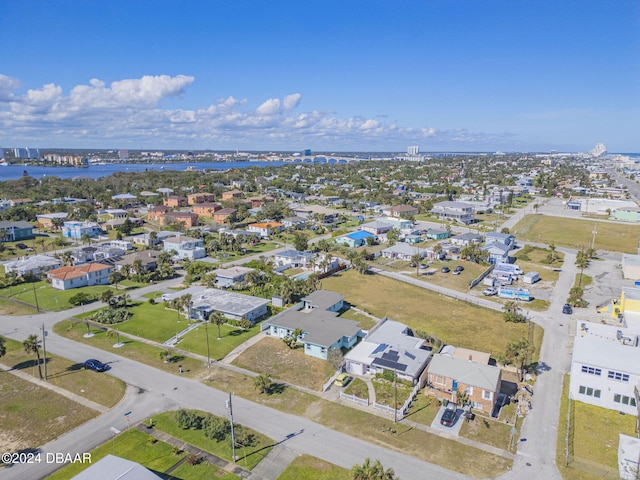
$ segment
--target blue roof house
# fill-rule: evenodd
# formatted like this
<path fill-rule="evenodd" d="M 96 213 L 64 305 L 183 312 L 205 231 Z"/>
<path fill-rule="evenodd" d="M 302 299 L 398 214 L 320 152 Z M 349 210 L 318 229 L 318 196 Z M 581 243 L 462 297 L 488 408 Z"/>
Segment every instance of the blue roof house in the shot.
<path fill-rule="evenodd" d="M 339 244 L 346 245 L 350 247 L 357 247 L 362 246 L 367 244 L 367 238 L 375 238 L 375 235 L 368 232 L 362 231 L 357 231 L 351 233 L 340 236 L 335 238 L 334 241 Z"/>

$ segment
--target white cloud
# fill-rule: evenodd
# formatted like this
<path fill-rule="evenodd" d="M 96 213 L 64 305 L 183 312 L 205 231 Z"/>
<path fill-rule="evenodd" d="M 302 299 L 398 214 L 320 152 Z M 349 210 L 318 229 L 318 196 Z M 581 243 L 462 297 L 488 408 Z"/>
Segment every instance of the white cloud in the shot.
<path fill-rule="evenodd" d="M 13 90 L 17 89 L 20 85 L 19 80 L 2 74 L 0 74 L 0 102 L 11 100 L 13 97 Z"/>
<path fill-rule="evenodd" d="M 416 128 L 384 123 L 382 114 L 373 118 L 355 117 L 341 118 L 332 110 L 317 110 L 293 113 L 301 103 L 302 95 L 298 93 L 265 100 L 256 108 L 249 107 L 249 101 L 232 96 L 217 99 L 212 104 L 190 109 L 167 109 L 160 106 L 162 99 L 182 95 L 194 81 L 194 77 L 183 75 L 174 76 L 162 75 L 120 80 L 108 84 L 95 78 L 74 87 L 66 96 L 59 85 L 48 84 L 20 95 L 16 94 L 20 82 L 16 79 L 0 74 L 0 129 L 7 140 L 24 141 L 34 139 L 50 145 L 94 147 L 101 148 L 114 142 L 134 148 L 151 147 L 168 148 L 226 148 L 244 145 L 254 148 L 298 148 L 302 145 L 314 145 L 314 141 L 321 141 L 324 147 L 339 149 L 389 149 L 391 145 L 407 145 L 421 141 L 432 146 L 454 141 L 476 146 L 488 142 L 498 142 L 509 135 L 490 135 L 466 131 L 441 131 L 431 127 Z"/>

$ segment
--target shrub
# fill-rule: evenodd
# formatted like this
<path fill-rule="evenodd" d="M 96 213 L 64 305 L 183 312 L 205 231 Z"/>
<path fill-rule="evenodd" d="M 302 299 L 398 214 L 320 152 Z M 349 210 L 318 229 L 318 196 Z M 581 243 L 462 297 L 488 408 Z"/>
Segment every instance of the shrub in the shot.
<path fill-rule="evenodd" d="M 150 305 L 154 305 L 156 304 L 156 300 L 154 298 L 150 298 L 148 302 Z"/>
<path fill-rule="evenodd" d="M 207 437 L 214 440 L 219 441 L 224 440 L 231 431 L 231 426 L 229 421 L 225 419 L 220 419 L 213 416 L 208 416 L 204 421 L 204 432 Z"/>
<path fill-rule="evenodd" d="M 202 462 L 202 458 L 194 454 L 190 454 L 185 460 L 188 465 L 193 466 L 200 464 Z"/>
<path fill-rule="evenodd" d="M 74 306 L 78 306 L 87 304 L 92 302 L 96 300 L 96 297 L 92 295 L 82 292 L 80 292 L 75 295 L 69 298 L 69 303 Z"/>
<path fill-rule="evenodd" d="M 181 428 L 186 429 L 193 429 L 198 430 L 202 428 L 205 418 L 193 412 L 182 409 L 176 412 L 175 417 L 176 422 Z"/>

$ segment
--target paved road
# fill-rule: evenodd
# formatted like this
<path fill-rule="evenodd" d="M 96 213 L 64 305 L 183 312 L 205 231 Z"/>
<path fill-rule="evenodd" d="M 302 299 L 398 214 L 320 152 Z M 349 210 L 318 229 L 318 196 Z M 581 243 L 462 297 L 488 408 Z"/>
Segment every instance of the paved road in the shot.
<path fill-rule="evenodd" d="M 123 414 L 130 411 L 132 424 L 161 411 L 182 407 L 198 409 L 220 415 L 226 415 L 225 402 L 228 395 L 193 380 L 173 375 L 113 354 L 106 357 L 103 351 L 84 344 L 80 344 L 51 333 L 47 340 L 48 350 L 78 362 L 90 357 L 99 356 L 113 363 L 112 374 L 126 382 L 130 387 L 124 400 L 112 410 L 83 425 L 42 447 L 43 452 L 83 453 L 112 438 L 110 426 L 122 430 L 127 426 Z M 559 312 L 575 277 L 574 257 L 567 251 L 567 257 L 556 288 L 548 314 L 532 313 L 532 320 L 546 328 L 540 359 L 543 368 L 536 384 L 532 411 L 523 424 L 522 436 L 513 470 L 502 477 L 506 479 L 560 478 L 555 465 L 555 452 L 559 403 L 563 374 L 568 371 L 570 363 L 568 325 Z M 402 479 L 420 478 L 459 479 L 468 477 L 399 453 L 388 450 L 332 430 L 305 419 L 286 414 L 240 398 L 234 398 L 234 413 L 236 420 L 281 442 L 295 453 L 307 453 L 347 468 L 367 457 L 379 459 L 387 466 L 392 467 Z M 0 317 L 0 334 L 20 341 L 30 334 L 39 334 L 42 323 L 50 329 L 53 324 L 83 310 L 78 308 L 64 312 L 18 317 Z M 55 465 L 40 464 L 15 466 L 2 472 L 4 479 L 41 478 L 54 469 Z M 161 284 L 129 292 L 133 299 L 147 292 L 162 290 L 182 279 L 175 279 Z M 469 295 L 468 300 L 495 309 L 496 303 Z M 400 274 L 388 274 L 407 282 L 434 286 Z M 117 436 L 115 442 L 117 454 Z"/>

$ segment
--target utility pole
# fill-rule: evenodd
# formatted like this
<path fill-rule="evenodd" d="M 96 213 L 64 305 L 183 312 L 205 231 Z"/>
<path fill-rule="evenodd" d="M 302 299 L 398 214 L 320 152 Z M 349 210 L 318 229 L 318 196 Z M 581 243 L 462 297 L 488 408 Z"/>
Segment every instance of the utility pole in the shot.
<path fill-rule="evenodd" d="M 43 349 L 44 363 L 44 374 L 45 380 L 48 380 L 47 369 L 46 345 L 46 333 L 44 323 L 42 325 Z"/>
<path fill-rule="evenodd" d="M 227 407 L 229 410 L 230 419 L 231 427 L 231 432 L 232 452 L 232 456 L 234 464 L 236 462 L 235 443 L 234 425 L 232 405 L 232 394 L 230 391 L 229 396 L 229 398 L 227 402 Z"/>
<path fill-rule="evenodd" d="M 36 306 L 37 312 L 39 313 L 40 311 L 38 302 L 37 295 L 35 287 L 35 282 L 32 282 L 32 287 L 34 295 Z"/>

